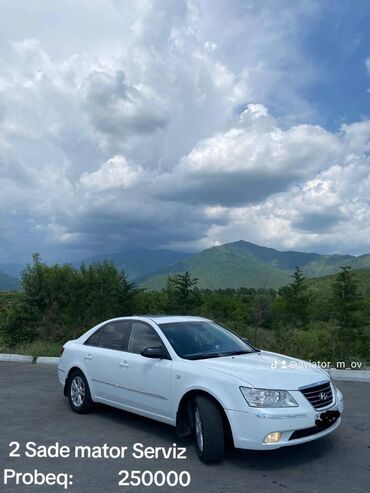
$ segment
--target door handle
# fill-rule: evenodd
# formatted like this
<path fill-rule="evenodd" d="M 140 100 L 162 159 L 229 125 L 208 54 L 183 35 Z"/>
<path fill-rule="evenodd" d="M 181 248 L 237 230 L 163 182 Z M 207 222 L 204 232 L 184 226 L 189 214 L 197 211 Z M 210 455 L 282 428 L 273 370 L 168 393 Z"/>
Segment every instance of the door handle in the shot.
<path fill-rule="evenodd" d="M 126 362 L 122 362 L 118 365 L 122 368 L 128 368 L 129 366 L 129 364 L 125 361 Z"/>
<path fill-rule="evenodd" d="M 92 360 L 92 355 L 90 354 L 88 354 L 83 357 L 87 360 Z"/>

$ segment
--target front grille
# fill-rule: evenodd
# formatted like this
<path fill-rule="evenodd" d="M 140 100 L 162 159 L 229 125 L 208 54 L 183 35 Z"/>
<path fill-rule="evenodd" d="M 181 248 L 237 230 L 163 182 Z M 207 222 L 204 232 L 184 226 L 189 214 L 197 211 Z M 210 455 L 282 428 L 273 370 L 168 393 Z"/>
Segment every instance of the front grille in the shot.
<path fill-rule="evenodd" d="M 327 382 L 320 384 L 302 388 L 300 390 L 302 393 L 315 409 L 319 410 L 324 408 L 332 404 L 333 400 L 333 394 L 330 382 Z"/>

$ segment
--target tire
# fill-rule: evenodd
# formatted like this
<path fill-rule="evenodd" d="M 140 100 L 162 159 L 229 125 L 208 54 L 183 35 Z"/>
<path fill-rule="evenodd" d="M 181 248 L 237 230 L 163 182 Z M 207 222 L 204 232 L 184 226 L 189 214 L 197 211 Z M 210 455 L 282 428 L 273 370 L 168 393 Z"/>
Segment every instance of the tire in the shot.
<path fill-rule="evenodd" d="M 202 396 L 197 396 L 194 402 L 193 411 L 195 442 L 198 455 L 201 461 L 207 464 L 221 462 L 224 456 L 225 445 L 225 441 L 223 421 L 221 414 L 216 404 L 209 398 Z"/>
<path fill-rule="evenodd" d="M 92 409 L 93 405 L 93 401 L 92 401 L 88 383 L 84 374 L 79 370 L 75 370 L 70 376 L 68 380 L 67 389 L 67 393 L 70 406 L 73 411 L 80 414 L 84 414 L 88 412 Z"/>

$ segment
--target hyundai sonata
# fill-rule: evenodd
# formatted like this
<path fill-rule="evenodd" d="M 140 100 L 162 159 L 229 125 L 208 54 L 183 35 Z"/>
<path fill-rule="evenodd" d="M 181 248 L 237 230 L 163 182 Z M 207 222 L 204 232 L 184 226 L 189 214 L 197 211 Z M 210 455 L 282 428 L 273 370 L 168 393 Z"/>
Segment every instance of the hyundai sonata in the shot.
<path fill-rule="evenodd" d="M 175 426 L 179 435 L 194 434 L 196 447 L 200 459 L 207 463 L 220 461 L 223 457 L 226 437 L 230 437 L 235 447 L 244 449 L 267 450 L 301 443 L 320 438 L 332 432 L 339 426 L 343 409 L 343 395 L 324 371 L 303 361 L 254 348 L 245 340 L 216 322 L 200 317 L 178 316 L 135 316 L 108 320 L 96 326 L 77 339 L 67 342 L 64 346 L 58 367 L 58 376 L 73 412 L 82 413 L 89 411 L 95 402 L 103 403 Z"/>

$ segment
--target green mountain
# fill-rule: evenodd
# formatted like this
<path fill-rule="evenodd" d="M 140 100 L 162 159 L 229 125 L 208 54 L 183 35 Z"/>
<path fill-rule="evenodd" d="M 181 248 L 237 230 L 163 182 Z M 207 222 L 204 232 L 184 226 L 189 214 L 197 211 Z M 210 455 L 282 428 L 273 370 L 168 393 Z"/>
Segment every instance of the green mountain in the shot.
<path fill-rule="evenodd" d="M 72 265 L 79 267 L 82 263 L 89 264 L 106 259 L 112 260 L 117 267 L 124 270 L 128 278 L 149 289 L 158 290 L 165 286 L 169 275 L 189 271 L 199 280 L 198 284 L 200 288 L 216 289 L 244 287 L 265 288 L 279 288 L 290 281 L 290 276 L 295 267 L 300 267 L 308 278 L 319 278 L 337 273 L 341 267 L 348 265 L 357 270 L 370 269 L 370 254 L 358 256 L 346 255 L 324 255 L 294 251 L 280 251 L 241 240 L 211 248 L 194 254 L 190 254 L 163 249 L 157 250 L 142 249 L 128 250 L 112 254 L 103 254 L 87 258 L 80 262 L 73 262 Z M 18 274 L 22 267 L 17 264 L 0 264 L 0 290 L 10 290 L 19 288 Z"/>
<path fill-rule="evenodd" d="M 188 271 L 199 280 L 198 284 L 200 288 L 211 289 L 241 287 L 254 287 L 258 288 L 271 287 L 276 288 L 285 284 L 289 279 L 289 273 L 274 266 L 272 262 L 268 263 L 250 252 L 248 248 L 245 248 L 244 242 L 236 242 L 208 249 L 188 257 L 183 260 L 168 267 L 147 275 L 136 280 L 141 284 L 149 289 L 160 289 L 165 286 L 168 275 Z"/>
<path fill-rule="evenodd" d="M 282 270 L 291 270 L 298 266 L 306 265 L 316 261 L 323 256 L 316 253 L 309 253 L 294 251 L 281 251 L 271 248 L 261 246 L 242 240 L 224 245 L 237 251 L 246 252 L 258 258 L 268 264 Z"/>
<path fill-rule="evenodd" d="M 245 287 L 264 288 L 275 288 L 280 287 L 289 282 L 291 274 L 295 267 L 299 266 L 307 277 L 318 277 L 337 273 L 342 265 L 350 265 L 355 269 L 370 268 L 370 255 L 364 255 L 357 257 L 349 255 L 322 255 L 315 253 L 310 253 L 291 251 L 282 252 L 275 249 L 260 246 L 241 240 L 236 242 L 211 248 L 187 257 L 181 261 L 157 270 L 136 279 L 136 282 L 149 289 L 157 290 L 164 287 L 169 275 L 189 271 L 199 280 L 198 284 L 200 288 L 207 288 L 211 289 Z"/>
<path fill-rule="evenodd" d="M 142 249 L 134 249 L 111 254 L 102 254 L 87 258 L 80 262 L 75 262 L 71 264 L 78 267 L 83 263 L 88 265 L 94 262 L 102 261 L 105 259 L 111 260 L 117 268 L 123 270 L 129 279 L 134 279 L 170 265 L 183 259 L 190 255 L 186 253 L 163 249 L 156 250 Z"/>
<path fill-rule="evenodd" d="M 365 269 L 370 268 L 370 254 L 366 254 L 357 257 L 348 255 L 324 255 L 310 263 L 302 266 L 303 270 L 308 277 L 319 277 L 339 272 L 340 268 L 343 266 L 349 266 L 355 269 Z"/>
<path fill-rule="evenodd" d="M 0 291 L 11 291 L 19 289 L 20 285 L 20 281 L 16 278 L 9 275 L 1 271 L 0 272 Z"/>
<path fill-rule="evenodd" d="M 311 291 L 316 291 L 323 296 L 329 296 L 332 292 L 332 285 L 336 278 L 336 274 L 331 274 L 325 276 L 307 279 L 307 283 Z M 368 297 L 370 293 L 370 268 L 365 268 L 363 269 L 353 269 L 352 273 L 358 283 L 359 289 L 363 296 Z"/>

